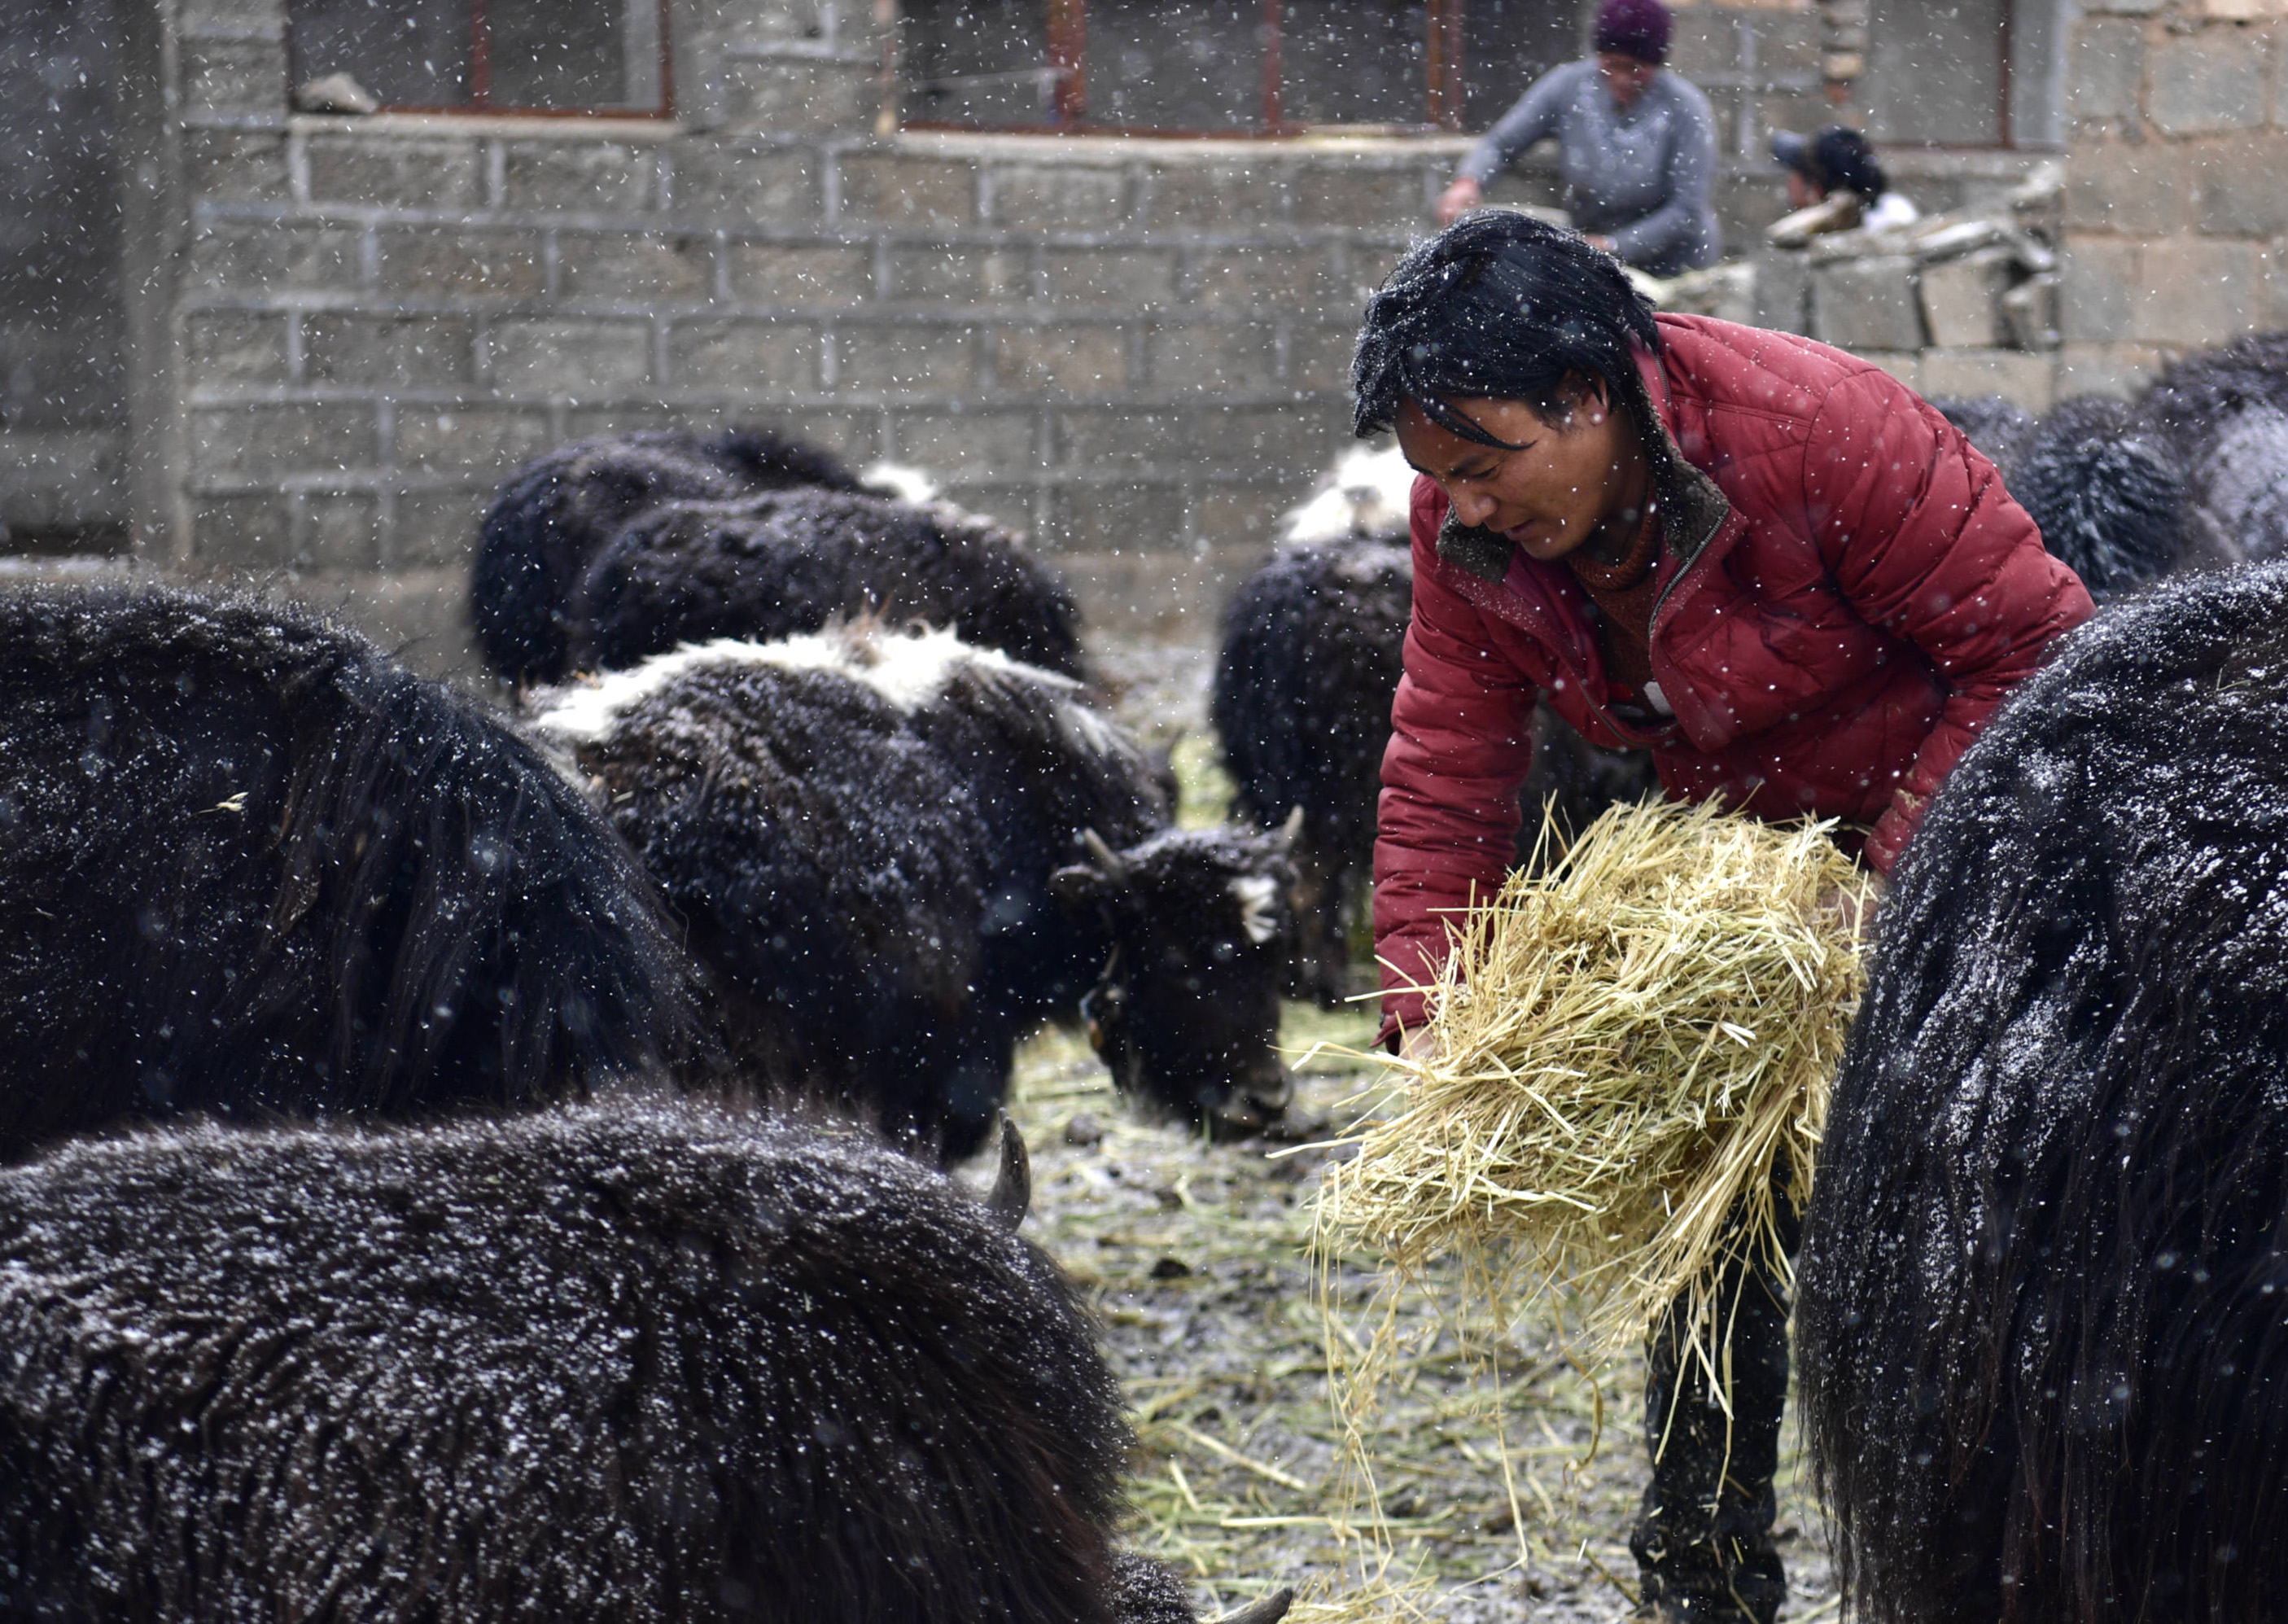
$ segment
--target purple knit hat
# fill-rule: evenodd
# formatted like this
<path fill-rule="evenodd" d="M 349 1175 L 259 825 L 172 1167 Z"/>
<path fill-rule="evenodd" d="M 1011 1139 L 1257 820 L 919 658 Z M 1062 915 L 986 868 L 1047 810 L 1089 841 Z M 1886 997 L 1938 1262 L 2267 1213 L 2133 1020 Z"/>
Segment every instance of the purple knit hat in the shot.
<path fill-rule="evenodd" d="M 1595 24 L 1594 46 L 1599 52 L 1614 52 L 1656 65 L 1664 60 L 1672 33 L 1672 17 L 1661 0 L 1601 0 Z"/>

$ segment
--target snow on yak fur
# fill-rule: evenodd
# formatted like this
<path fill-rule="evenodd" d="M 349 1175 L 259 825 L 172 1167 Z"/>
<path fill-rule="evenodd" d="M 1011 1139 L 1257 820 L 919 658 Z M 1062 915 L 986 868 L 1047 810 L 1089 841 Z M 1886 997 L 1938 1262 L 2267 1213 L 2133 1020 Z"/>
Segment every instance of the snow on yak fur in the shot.
<path fill-rule="evenodd" d="M 1015 1043 L 1050 1015 L 1073 1012 L 1095 983 L 1096 1034 L 1122 1085 L 1166 1108 L 1234 1127 L 1259 1126 L 1282 1108 L 1289 1084 L 1275 1055 L 1278 981 L 1292 928 L 1281 903 L 1289 873 L 1282 840 L 1249 832 L 1173 832 L 1156 766 L 1124 731 L 1076 701 L 1075 683 L 936 633 L 907 637 L 859 628 L 765 644 L 727 641 L 688 648 L 552 697 L 536 719 L 608 792 L 614 818 L 688 924 L 690 948 L 709 970 L 727 1047 L 744 1069 L 776 1090 L 827 1092 L 950 1158 L 975 1148 L 1004 1095 Z"/>
<path fill-rule="evenodd" d="M 1999 396 L 1962 398 L 1934 398 L 1928 402 L 2004 474 L 2006 481 L 2036 426 L 2036 419 L 2014 403 Z"/>
<path fill-rule="evenodd" d="M 847 491 L 860 488 L 857 477 L 825 453 L 765 430 L 733 429 L 707 436 L 687 429 L 637 432 L 573 442 L 555 449 L 517 472 L 503 488 L 483 521 L 473 583 L 472 615 L 479 645 L 496 671 L 515 681 L 560 681 L 568 672 L 565 610 L 588 565 L 625 523 L 655 505 L 678 499 L 720 499 L 803 484 Z"/>
<path fill-rule="evenodd" d="M 67 1146 L 0 1178 L 0 1612 L 9 1617 L 163 1620 L 348 1618 L 616 1624 L 735 1620 L 790 1624 L 1164 1624 L 1192 1617 L 1178 1585 L 1112 1544 L 1128 1431 L 1084 1310 L 1054 1266 L 982 1201 L 864 1138 L 633 1096 L 601 1105 L 425 1127 L 234 1130 L 203 1124 Z"/>
<path fill-rule="evenodd" d="M 0 1155 L 123 1116 L 190 1108 L 238 1114 L 417 1111 L 459 1100 L 521 1102 L 673 1058 L 692 1027 L 685 962 L 658 912 L 653 888 L 605 820 L 537 752 L 447 689 L 409 675 L 361 638 L 302 611 L 242 600 L 143 588 L 20 591 L 0 598 Z"/>
<path fill-rule="evenodd" d="M 1267 828 L 1302 811 L 1296 847 L 1298 945 L 1289 991 L 1333 1007 L 1350 994 L 1348 938 L 1370 883 L 1381 768 L 1411 605 L 1412 565 L 1402 506 L 1395 530 L 1283 547 L 1239 589 L 1227 613 L 1211 704 L 1239 816 Z M 1534 771 L 1521 795 L 1521 861 L 1530 855 L 1548 807 L 1568 830 L 1584 830 L 1608 805 L 1640 798 L 1656 788 L 1646 756 L 1596 749 L 1545 710 L 1537 710 Z"/>
<path fill-rule="evenodd" d="M 2197 517 L 2205 527 L 2252 560 L 2265 561 L 2288 554 L 2288 330 L 2248 335 L 2218 348 L 2185 356 L 2165 367 L 2141 402 L 2144 414 L 2169 437 L 2188 474 Z"/>
<path fill-rule="evenodd" d="M 675 503 L 634 521 L 598 555 L 570 610 L 577 662 L 590 669 L 619 669 L 682 645 L 724 637 L 770 640 L 820 631 L 835 618 L 870 614 L 892 623 L 917 620 L 953 630 L 965 641 L 1069 676 L 1084 675 L 1077 608 L 1064 581 L 994 523 L 941 505 L 923 506 L 863 495 L 804 488 L 729 503 Z"/>
<path fill-rule="evenodd" d="M 2216 557 L 2189 522 L 2184 480 L 2166 441 L 2141 428 L 2133 406 L 2115 397 L 2085 395 L 2062 401 L 2033 429 L 2005 477 L 2006 487 L 2034 519 L 2048 551 L 2072 569 L 2100 603 L 2194 563 L 2225 564 L 2239 561 L 2236 551 Z"/>
<path fill-rule="evenodd" d="M 2288 1598 L 2288 564 L 2166 582 L 2075 633 L 1995 717 L 1936 796 L 1886 900 L 1872 977 L 1832 1097 L 1809 1216 L 1799 1313 L 1805 1415 L 1855 1610 L 1880 1624 L 2274 1619 Z"/>

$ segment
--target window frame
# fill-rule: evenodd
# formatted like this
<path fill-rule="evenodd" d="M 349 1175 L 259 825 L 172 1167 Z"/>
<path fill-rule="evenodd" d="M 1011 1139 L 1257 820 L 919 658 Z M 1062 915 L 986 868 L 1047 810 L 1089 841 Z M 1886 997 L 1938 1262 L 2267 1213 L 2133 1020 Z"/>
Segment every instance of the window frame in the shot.
<path fill-rule="evenodd" d="M 1049 120 L 1038 125 L 900 117 L 899 129 L 916 131 L 1127 137 L 1194 139 L 1282 139 L 1327 131 L 1381 130 L 1398 134 L 1443 134 L 1461 131 L 1464 95 L 1464 0 L 1426 0 L 1426 63 L 1421 120 L 1347 124 L 1290 122 L 1283 115 L 1283 58 L 1285 0 L 1259 0 L 1264 52 L 1259 92 L 1260 117 L 1254 124 L 1221 129 L 1088 123 L 1086 116 L 1086 0 L 1048 0 L 1044 46 L 1047 72 L 1054 76 Z"/>
<path fill-rule="evenodd" d="M 540 121 L 600 120 L 631 122 L 670 122 L 676 117 L 673 52 L 671 33 L 672 0 L 655 0 L 659 60 L 659 105 L 654 108 L 539 108 L 495 106 L 490 100 L 490 35 L 487 0 L 467 0 L 470 19 L 469 101 L 449 104 L 382 103 L 376 113 L 536 120 Z M 641 0 L 627 0 L 631 12 Z M 291 12 L 288 20 L 290 52 Z"/>

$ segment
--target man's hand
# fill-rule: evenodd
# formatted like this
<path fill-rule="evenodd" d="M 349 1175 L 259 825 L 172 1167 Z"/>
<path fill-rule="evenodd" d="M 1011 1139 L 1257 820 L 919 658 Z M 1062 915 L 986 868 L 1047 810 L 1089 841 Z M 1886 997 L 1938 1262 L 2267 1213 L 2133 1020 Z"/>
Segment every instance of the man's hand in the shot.
<path fill-rule="evenodd" d="M 1601 251 L 1609 254 L 1615 252 L 1615 239 L 1609 235 L 1599 234 L 1584 234 L 1585 239 L 1590 246 Z"/>
<path fill-rule="evenodd" d="M 1482 188 L 1476 179 L 1465 176 L 1454 180 L 1438 200 L 1435 209 L 1436 218 L 1442 227 L 1451 225 L 1460 216 L 1479 206 L 1482 199 Z"/>
<path fill-rule="evenodd" d="M 1409 1061 L 1427 1062 L 1434 1058 L 1437 1047 L 1434 1028 L 1426 1024 L 1408 1034 L 1402 1046 L 1401 1055 Z"/>
<path fill-rule="evenodd" d="M 1862 950 L 1872 947 L 1879 908 L 1886 886 L 1881 877 L 1870 872 L 1853 886 L 1831 889 L 1822 896 L 1819 904 L 1821 911 L 1837 919 L 1853 934 Z"/>

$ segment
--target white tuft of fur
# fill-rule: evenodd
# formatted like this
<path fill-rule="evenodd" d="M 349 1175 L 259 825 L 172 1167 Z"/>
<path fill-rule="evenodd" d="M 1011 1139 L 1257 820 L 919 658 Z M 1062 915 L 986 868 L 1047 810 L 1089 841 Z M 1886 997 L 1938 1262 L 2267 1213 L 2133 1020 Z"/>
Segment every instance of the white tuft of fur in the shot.
<path fill-rule="evenodd" d="M 1228 880 L 1227 888 L 1240 903 L 1242 927 L 1251 942 L 1259 945 L 1269 943 L 1278 931 L 1277 882 L 1268 876 L 1240 876 Z"/>
<path fill-rule="evenodd" d="M 935 478 L 918 467 L 879 461 L 863 471 L 859 476 L 861 484 L 870 492 L 918 506 L 935 502 L 940 487 Z"/>
<path fill-rule="evenodd" d="M 1280 533 L 1282 543 L 1291 545 L 1331 542 L 1356 537 L 1402 535 L 1408 526 L 1415 472 L 1394 444 L 1348 452 L 1321 482 L 1315 496 L 1282 517 Z"/>

